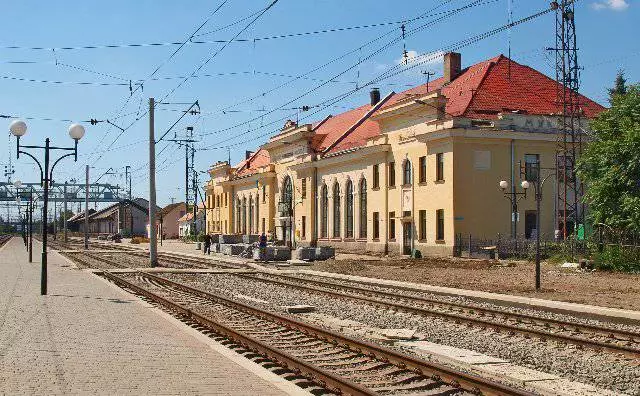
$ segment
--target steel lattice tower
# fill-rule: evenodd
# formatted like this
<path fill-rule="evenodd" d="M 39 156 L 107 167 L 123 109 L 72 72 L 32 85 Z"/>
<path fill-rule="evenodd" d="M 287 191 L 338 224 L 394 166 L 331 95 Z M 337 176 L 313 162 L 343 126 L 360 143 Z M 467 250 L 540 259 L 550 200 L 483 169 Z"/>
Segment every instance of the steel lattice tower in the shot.
<path fill-rule="evenodd" d="M 579 99 L 579 82 L 580 72 L 578 64 L 578 53 L 575 23 L 574 0 L 563 0 L 559 2 L 553 2 L 552 6 L 556 8 L 556 45 L 554 49 L 556 54 L 556 79 L 558 83 L 557 98 L 557 103 L 563 107 L 558 126 L 559 128 L 556 155 L 557 189 L 556 224 L 564 239 L 574 231 L 578 224 L 584 224 L 583 186 L 576 176 L 576 159 L 581 155 L 583 134 L 580 125 L 580 120 L 582 111 Z"/>

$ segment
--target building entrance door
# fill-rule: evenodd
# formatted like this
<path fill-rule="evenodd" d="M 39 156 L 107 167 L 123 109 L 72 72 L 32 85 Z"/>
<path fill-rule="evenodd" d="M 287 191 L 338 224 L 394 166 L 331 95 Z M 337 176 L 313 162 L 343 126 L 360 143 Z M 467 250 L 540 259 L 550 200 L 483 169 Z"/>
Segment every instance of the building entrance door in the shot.
<path fill-rule="evenodd" d="M 525 238 L 529 239 L 535 237 L 535 233 L 537 232 L 536 227 L 536 212 L 534 211 L 526 211 L 525 214 Z"/>
<path fill-rule="evenodd" d="M 411 255 L 411 251 L 412 231 L 412 225 L 410 222 L 407 222 L 403 223 L 403 255 Z"/>

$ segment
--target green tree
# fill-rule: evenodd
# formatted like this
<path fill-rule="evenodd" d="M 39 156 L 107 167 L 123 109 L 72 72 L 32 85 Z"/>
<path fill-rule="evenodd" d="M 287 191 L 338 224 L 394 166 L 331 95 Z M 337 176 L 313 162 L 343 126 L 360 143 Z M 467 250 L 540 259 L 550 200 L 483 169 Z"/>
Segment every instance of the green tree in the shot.
<path fill-rule="evenodd" d="M 613 100 L 616 95 L 623 95 L 627 93 L 626 79 L 624 76 L 624 70 L 620 69 L 617 73 L 613 88 L 608 89 L 610 98 L 610 103 L 613 104 Z"/>
<path fill-rule="evenodd" d="M 600 114 L 590 125 L 594 135 L 578 162 L 577 172 L 586 185 L 585 200 L 589 207 L 590 219 L 595 223 L 603 223 L 615 229 L 640 232 L 640 86 L 633 85 L 625 88 L 627 93 L 613 95 L 611 108 Z"/>

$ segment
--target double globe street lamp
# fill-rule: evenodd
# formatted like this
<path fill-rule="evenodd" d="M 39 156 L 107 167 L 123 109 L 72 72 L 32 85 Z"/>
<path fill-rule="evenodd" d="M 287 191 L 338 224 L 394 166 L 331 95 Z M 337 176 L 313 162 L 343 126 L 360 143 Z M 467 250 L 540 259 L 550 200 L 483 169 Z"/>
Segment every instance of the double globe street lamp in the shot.
<path fill-rule="evenodd" d="M 43 224 L 42 231 L 41 285 L 41 295 L 47 295 L 47 240 L 48 228 L 47 219 L 49 192 L 49 185 L 53 181 L 52 177 L 55 166 L 64 158 L 71 156 L 77 161 L 77 151 L 78 141 L 85 135 L 85 129 L 82 125 L 75 123 L 70 125 L 68 129 L 69 136 L 74 140 L 74 147 L 58 147 L 50 145 L 50 139 L 46 137 L 45 146 L 24 145 L 20 146 L 20 138 L 26 134 L 27 130 L 27 124 L 21 120 L 13 120 L 9 127 L 10 131 L 16 138 L 17 149 L 16 151 L 18 160 L 21 154 L 27 155 L 35 161 L 40 170 L 40 182 L 43 187 L 43 197 L 42 220 Z M 20 149 L 44 149 L 44 168 L 35 156 Z M 54 162 L 50 170 L 49 166 L 50 158 L 50 150 L 71 151 L 70 153 L 63 155 Z"/>

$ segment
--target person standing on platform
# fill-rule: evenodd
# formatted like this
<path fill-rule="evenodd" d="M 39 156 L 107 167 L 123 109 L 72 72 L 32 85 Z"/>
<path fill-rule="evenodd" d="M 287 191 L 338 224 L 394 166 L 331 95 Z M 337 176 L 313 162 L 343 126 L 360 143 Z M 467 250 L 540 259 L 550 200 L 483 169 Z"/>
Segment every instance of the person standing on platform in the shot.
<path fill-rule="evenodd" d="M 210 255 L 211 245 L 212 241 L 212 237 L 208 234 L 205 234 L 204 239 L 204 249 L 203 253 Z"/>

